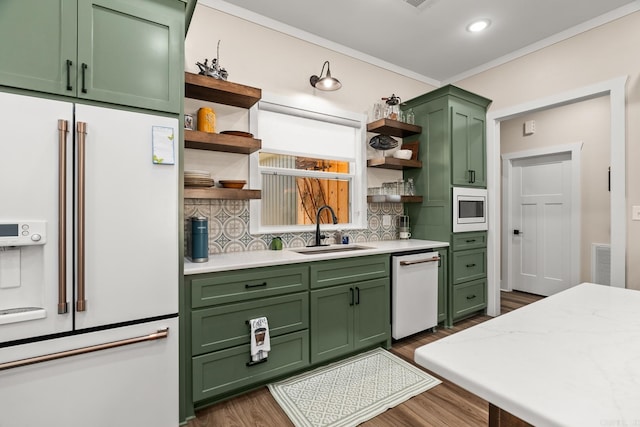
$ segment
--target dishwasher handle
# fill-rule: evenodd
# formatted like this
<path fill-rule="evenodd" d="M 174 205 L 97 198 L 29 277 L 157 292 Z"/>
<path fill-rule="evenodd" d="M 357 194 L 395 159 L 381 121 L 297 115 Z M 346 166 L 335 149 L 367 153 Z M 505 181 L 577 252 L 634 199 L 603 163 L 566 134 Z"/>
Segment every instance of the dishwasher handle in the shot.
<path fill-rule="evenodd" d="M 417 264 L 433 262 L 439 261 L 442 259 L 438 256 L 430 258 L 417 260 L 409 261 L 400 261 L 400 265 L 403 266 L 407 266 Z"/>

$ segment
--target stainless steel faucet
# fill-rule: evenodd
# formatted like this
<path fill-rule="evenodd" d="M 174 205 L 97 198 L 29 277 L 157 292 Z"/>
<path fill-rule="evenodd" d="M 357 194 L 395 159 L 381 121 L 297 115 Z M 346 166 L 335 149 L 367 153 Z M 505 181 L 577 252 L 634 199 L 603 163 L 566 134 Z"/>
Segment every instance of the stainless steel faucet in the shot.
<path fill-rule="evenodd" d="M 309 246 L 329 246 L 327 245 L 322 245 L 322 239 L 326 237 L 320 233 L 320 216 L 321 212 L 325 209 L 329 210 L 332 216 L 333 224 L 337 224 L 338 220 L 332 208 L 328 205 L 322 205 L 318 210 L 316 216 L 315 244 Z"/>

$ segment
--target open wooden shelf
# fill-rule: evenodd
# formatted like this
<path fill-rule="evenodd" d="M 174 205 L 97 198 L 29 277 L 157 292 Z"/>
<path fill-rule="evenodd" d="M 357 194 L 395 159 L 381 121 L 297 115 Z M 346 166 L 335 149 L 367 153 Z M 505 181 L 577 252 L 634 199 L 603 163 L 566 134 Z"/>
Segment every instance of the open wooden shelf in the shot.
<path fill-rule="evenodd" d="M 244 154 L 251 154 L 261 148 L 261 140 L 259 139 L 233 135 L 209 133 L 185 129 L 184 133 L 185 143 L 185 148 L 235 153 Z"/>
<path fill-rule="evenodd" d="M 398 199 L 398 196 L 374 195 L 376 196 L 371 195 L 367 196 L 367 203 L 383 202 L 396 203 L 420 203 L 424 200 L 422 196 L 400 196 Z"/>
<path fill-rule="evenodd" d="M 367 167 L 373 167 L 386 169 L 401 170 L 407 168 L 422 168 L 422 162 L 417 160 L 411 160 L 399 159 L 391 157 L 382 157 L 380 158 L 374 158 L 367 160 Z"/>
<path fill-rule="evenodd" d="M 230 82 L 207 76 L 185 72 L 185 97 L 238 107 L 245 108 L 250 108 L 261 99 L 261 89 Z"/>
<path fill-rule="evenodd" d="M 259 190 L 240 189 L 218 188 L 210 187 L 212 188 L 192 188 L 186 187 L 184 190 L 184 199 L 217 199 L 236 200 L 259 199 L 261 198 L 261 191 Z"/>
<path fill-rule="evenodd" d="M 367 124 L 367 131 L 370 132 L 404 138 L 405 137 L 422 133 L 422 127 L 394 120 L 383 118 Z"/>

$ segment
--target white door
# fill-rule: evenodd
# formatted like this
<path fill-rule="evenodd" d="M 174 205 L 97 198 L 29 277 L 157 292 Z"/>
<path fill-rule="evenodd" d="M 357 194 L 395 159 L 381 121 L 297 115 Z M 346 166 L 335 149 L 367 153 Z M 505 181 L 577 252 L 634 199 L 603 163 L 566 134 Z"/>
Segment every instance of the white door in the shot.
<path fill-rule="evenodd" d="M 172 118 L 76 104 L 76 122 L 86 122 L 85 175 L 85 283 L 86 311 L 76 312 L 76 328 L 78 329 L 178 313 L 178 169 L 178 120 Z M 152 143 L 154 128 L 159 126 L 172 129 L 174 137 L 175 164 L 155 164 L 153 160 Z"/>
<path fill-rule="evenodd" d="M 512 289 L 546 296 L 562 291 L 574 285 L 571 279 L 572 257 L 579 254 L 572 254 L 571 233 L 571 193 L 572 189 L 571 152 L 513 160 L 512 204 L 512 222 L 513 228 L 510 232 L 512 241 Z"/>

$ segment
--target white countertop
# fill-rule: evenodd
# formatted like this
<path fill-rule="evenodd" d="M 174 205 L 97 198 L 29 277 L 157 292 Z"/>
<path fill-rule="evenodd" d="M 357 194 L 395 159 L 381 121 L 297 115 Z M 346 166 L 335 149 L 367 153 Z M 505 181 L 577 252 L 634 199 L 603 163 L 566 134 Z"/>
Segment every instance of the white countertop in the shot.
<path fill-rule="evenodd" d="M 495 405 L 536 426 L 640 426 L 640 291 L 589 284 L 582 284 L 419 348 L 415 352 L 415 361 L 420 365 L 438 374 Z"/>
<path fill-rule="evenodd" d="M 263 251 L 252 251 L 229 253 L 210 255 L 207 263 L 194 263 L 185 258 L 184 271 L 185 275 L 267 266 L 298 263 L 341 258 L 346 258 L 378 254 L 448 247 L 448 242 L 433 241 L 413 239 L 406 240 L 397 240 L 356 243 L 349 245 L 331 245 L 331 247 L 338 246 L 365 246 L 370 249 L 309 255 L 301 254 L 293 251 L 300 248 L 289 248 L 278 251 L 267 250 Z"/>

